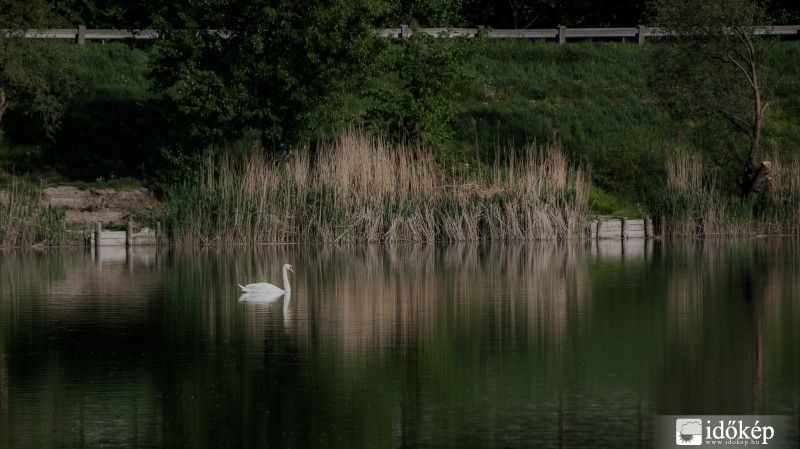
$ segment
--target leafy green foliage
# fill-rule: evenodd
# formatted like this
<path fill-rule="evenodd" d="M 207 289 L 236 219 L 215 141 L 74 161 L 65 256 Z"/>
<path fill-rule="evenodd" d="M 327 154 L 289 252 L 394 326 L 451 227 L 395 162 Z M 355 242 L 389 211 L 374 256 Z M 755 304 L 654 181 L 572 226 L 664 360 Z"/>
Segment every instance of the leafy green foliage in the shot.
<path fill-rule="evenodd" d="M 141 0 L 134 2 L 123 0 L 50 0 L 53 8 L 62 18 L 63 27 L 74 27 L 80 24 L 93 29 L 141 29 L 148 28 L 150 24 L 150 13 L 156 1 L 146 0 Z"/>
<path fill-rule="evenodd" d="M 415 29 L 411 38 L 396 40 L 386 53 L 384 63 L 389 81 L 367 91 L 376 103 L 367 114 L 367 120 L 386 130 L 397 139 L 423 142 L 441 149 L 452 136 L 449 123 L 454 111 L 453 100 L 469 79 L 465 67 L 466 62 L 483 43 L 483 38 L 479 36 L 473 39 L 462 37 L 445 39 L 424 34 Z"/>
<path fill-rule="evenodd" d="M 22 38 L 18 33 L 0 39 L 0 125 L 5 114 L 21 114 L 29 121 L 28 126 L 42 133 L 43 137 L 52 137 L 66 108 L 66 101 L 76 88 L 74 74 L 64 69 L 62 56 L 51 45 Z M 0 8 L 0 29 L 24 30 L 36 27 L 46 27 L 58 21 L 48 3 L 43 0 L 7 0 Z"/>
<path fill-rule="evenodd" d="M 655 4 L 658 9 L 657 25 L 665 28 L 670 35 L 656 45 L 650 46 L 655 78 L 652 83 L 657 92 L 664 96 L 667 106 L 679 116 L 695 117 L 700 114 L 717 113 L 721 110 L 730 110 L 732 114 L 750 106 L 750 86 L 740 87 L 745 80 L 736 64 L 738 60 L 746 58 L 743 38 L 754 34 L 756 27 L 769 24 L 766 13 L 750 0 L 713 0 L 698 4 L 689 0 L 673 1 L 664 0 Z M 763 56 L 760 52 L 753 55 L 757 63 L 763 62 Z M 753 35 L 753 44 L 764 44 Z"/>
<path fill-rule="evenodd" d="M 267 140 L 295 138 L 305 130 L 314 129 L 329 121 L 338 113 L 343 92 L 357 83 L 369 72 L 371 59 L 381 41 L 372 31 L 370 19 L 382 12 L 383 3 L 377 0 L 347 0 L 296 2 L 287 0 L 269 1 L 183 0 L 167 4 L 156 12 L 156 25 L 163 37 L 151 65 L 154 86 L 163 96 L 163 103 L 176 128 L 198 149 L 222 143 L 252 128 L 260 130 Z"/>
<path fill-rule="evenodd" d="M 503 1 L 465 0 L 462 12 L 466 22 L 475 25 L 484 25 L 496 28 L 550 28 L 562 25 L 570 27 L 593 27 L 634 26 L 644 22 L 649 0 L 632 0 L 624 2 L 609 0 L 575 0 L 569 1 L 543 0 L 509 0 Z"/>
<path fill-rule="evenodd" d="M 19 114 L 28 121 L 27 126 L 41 132 L 41 137 L 51 138 L 59 128 L 61 119 L 66 111 L 68 99 L 77 91 L 77 81 L 74 73 L 66 67 L 64 55 L 56 47 L 40 41 L 21 40 L 16 45 L 8 47 L 0 67 L 0 83 L 9 99 L 9 113 Z"/>
<path fill-rule="evenodd" d="M 91 181 L 101 177 L 106 179 L 128 176 L 151 179 L 155 167 L 164 168 L 158 159 L 158 149 L 168 135 L 164 123 L 150 97 L 146 78 L 147 46 L 137 48 L 121 43 L 88 43 L 82 46 L 72 43 L 37 40 L 25 42 L 35 46 L 39 58 L 47 57 L 53 73 L 43 70 L 37 72 L 36 77 L 24 77 L 28 82 L 47 75 L 47 82 L 52 83 L 64 74 L 69 74 L 70 88 L 57 91 L 60 109 L 58 121 L 52 125 L 51 137 L 47 139 L 38 121 L 23 113 L 22 107 L 9 111 L 4 122 L 6 130 L 4 143 L 9 147 L 4 167 L 16 171 L 33 171 L 43 174 L 53 170 L 69 179 Z M 15 60 L 13 65 L 25 62 Z"/>
<path fill-rule="evenodd" d="M 386 23 L 387 26 L 398 26 L 402 24 L 426 27 L 453 27 L 463 25 L 463 19 L 461 15 L 462 4 L 464 0 L 390 0 L 390 12 L 387 16 Z"/>
<path fill-rule="evenodd" d="M 5 0 L 0 6 L 0 29 L 21 30 L 37 27 L 46 27 L 58 23 L 58 16 L 54 12 L 50 1 L 44 0 Z M 3 39 L 0 42 L 1 47 L 13 42 Z"/>

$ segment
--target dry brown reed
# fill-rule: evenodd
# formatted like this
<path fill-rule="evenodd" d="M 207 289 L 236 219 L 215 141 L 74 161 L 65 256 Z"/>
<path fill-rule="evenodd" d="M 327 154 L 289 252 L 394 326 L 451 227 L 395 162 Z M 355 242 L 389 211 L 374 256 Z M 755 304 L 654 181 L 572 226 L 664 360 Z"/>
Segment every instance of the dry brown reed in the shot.
<path fill-rule="evenodd" d="M 586 213 L 588 182 L 584 172 L 570 168 L 558 145 L 528 147 L 523 156 L 504 167 L 495 167 L 476 179 L 449 179 L 436 166 L 432 153 L 421 147 L 394 144 L 379 136 L 351 130 L 342 132 L 336 141 L 317 148 L 313 164 L 307 148 L 299 151 L 295 160 L 279 163 L 269 162 L 257 151 L 243 165 L 227 158 L 208 163 L 208 168 L 198 183 L 175 187 L 167 198 L 167 214 L 174 241 L 186 244 L 216 244 L 286 242 L 360 242 L 493 240 L 504 239 L 562 239 L 578 237 Z"/>
<path fill-rule="evenodd" d="M 703 188 L 702 181 L 702 161 L 699 155 L 692 155 L 683 148 L 679 148 L 666 162 L 666 170 L 668 181 L 670 185 L 682 190 L 696 190 Z"/>
<path fill-rule="evenodd" d="M 704 170 L 701 157 L 690 155 L 683 149 L 679 149 L 666 161 L 667 185 L 663 193 L 658 212 L 662 225 L 662 233 L 667 236 L 719 236 L 768 234 L 773 235 L 800 235 L 800 161 L 796 158 L 788 164 L 783 164 L 775 154 L 770 157 L 773 168 L 768 187 L 756 201 L 743 200 L 740 195 L 725 194 L 718 188 L 715 178 L 703 176 Z"/>

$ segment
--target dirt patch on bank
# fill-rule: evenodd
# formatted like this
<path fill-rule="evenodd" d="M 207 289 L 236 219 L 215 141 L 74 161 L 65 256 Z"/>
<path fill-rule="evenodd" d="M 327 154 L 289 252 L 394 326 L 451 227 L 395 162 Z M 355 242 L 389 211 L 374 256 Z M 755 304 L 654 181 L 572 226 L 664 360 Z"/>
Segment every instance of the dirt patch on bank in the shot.
<path fill-rule="evenodd" d="M 148 189 L 141 187 L 79 189 L 71 186 L 60 186 L 58 187 L 48 187 L 43 190 L 45 201 L 52 206 L 64 209 L 66 213 L 66 220 L 70 223 L 84 223 L 89 224 L 99 222 L 105 225 L 110 225 L 123 223 L 130 219 L 137 221 L 142 217 L 153 216 L 160 204 Z"/>

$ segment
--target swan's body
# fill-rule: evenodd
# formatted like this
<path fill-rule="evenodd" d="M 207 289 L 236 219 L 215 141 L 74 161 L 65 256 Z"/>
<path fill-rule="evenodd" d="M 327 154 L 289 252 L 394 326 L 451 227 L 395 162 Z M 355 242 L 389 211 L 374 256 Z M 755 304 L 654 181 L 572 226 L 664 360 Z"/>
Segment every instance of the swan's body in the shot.
<path fill-rule="evenodd" d="M 243 286 L 238 284 L 242 291 L 246 293 L 257 293 L 264 294 L 275 293 L 280 294 L 291 291 L 288 275 L 288 271 L 295 272 L 291 264 L 284 264 L 282 269 L 283 277 L 283 289 L 273 284 L 265 282 L 253 283 Z"/>
<path fill-rule="evenodd" d="M 239 302 L 246 302 L 259 303 L 270 304 L 276 302 L 280 299 L 285 297 L 285 292 L 249 292 L 247 293 L 243 293 L 239 298 Z"/>

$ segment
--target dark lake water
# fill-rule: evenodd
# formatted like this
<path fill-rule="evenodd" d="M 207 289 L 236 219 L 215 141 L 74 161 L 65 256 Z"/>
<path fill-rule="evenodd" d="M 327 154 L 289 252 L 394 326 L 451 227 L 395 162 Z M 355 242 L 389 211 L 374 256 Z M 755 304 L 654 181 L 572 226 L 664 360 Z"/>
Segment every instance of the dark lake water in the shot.
<path fill-rule="evenodd" d="M 799 415 L 800 406 L 800 245 L 794 240 L 755 239 L 739 241 L 644 242 L 467 244 L 450 246 L 274 246 L 162 251 L 111 249 L 0 252 L 0 448 L 404 448 L 651 447 L 654 443 L 653 421 L 657 415 L 746 414 Z M 261 303 L 241 301 L 237 283 L 265 281 L 281 284 L 280 266 L 286 261 L 295 265 L 291 296 Z"/>

